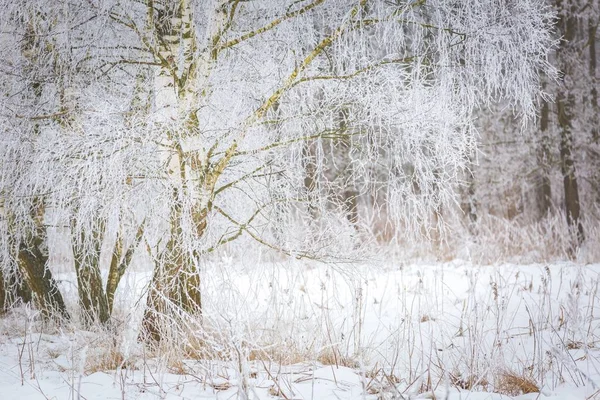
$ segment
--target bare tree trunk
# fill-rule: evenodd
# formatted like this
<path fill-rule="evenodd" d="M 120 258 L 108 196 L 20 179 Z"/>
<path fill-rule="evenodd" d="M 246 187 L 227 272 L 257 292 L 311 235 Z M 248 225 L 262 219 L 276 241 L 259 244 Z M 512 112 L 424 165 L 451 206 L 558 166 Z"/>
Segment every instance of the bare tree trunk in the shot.
<path fill-rule="evenodd" d="M 591 17 L 588 23 L 588 36 L 589 44 L 588 42 L 589 52 L 589 73 L 591 80 L 591 89 L 590 96 L 592 112 L 592 121 L 591 125 L 593 142 L 597 144 L 600 138 L 600 127 L 597 125 L 600 123 L 598 114 L 600 111 L 600 106 L 598 103 L 598 81 L 596 75 L 597 66 L 596 41 L 596 36 L 598 29 L 598 20 L 594 21 Z"/>
<path fill-rule="evenodd" d="M 348 127 L 348 110 L 344 108 L 338 112 L 339 121 L 338 126 L 339 134 L 343 136 L 336 141 L 339 146 L 339 150 L 337 156 L 339 160 L 334 160 L 333 165 L 339 165 L 338 170 L 336 173 L 340 179 L 341 193 L 333 195 L 340 198 L 343 209 L 349 222 L 356 228 L 359 220 L 358 203 L 358 191 L 355 184 L 352 180 L 355 174 L 353 173 L 352 156 L 351 152 L 353 148 L 350 137 L 344 136 Z"/>
<path fill-rule="evenodd" d="M 168 322 L 168 318 L 177 315 L 179 310 L 188 315 L 192 316 L 201 314 L 200 274 L 194 261 L 194 256 L 187 251 L 183 246 L 184 239 L 181 225 L 182 209 L 179 203 L 172 212 L 170 237 L 162 256 L 157 261 L 149 291 L 146 310 L 142 324 L 142 334 L 145 339 L 149 339 L 154 342 L 162 341 L 161 327 Z M 173 196 L 179 196 L 176 192 Z"/>
<path fill-rule="evenodd" d="M 597 71 L 596 37 L 598 30 L 598 16 L 595 21 L 591 16 L 588 22 L 589 69 L 589 73 L 591 84 L 590 98 L 591 104 L 591 137 L 592 143 L 589 147 L 589 157 L 592 161 L 591 168 L 597 171 L 600 169 L 600 115 L 600 105 L 598 102 L 598 86 L 599 82 L 596 75 Z M 593 189 L 596 195 L 594 197 L 596 204 L 600 204 L 600 175 L 596 173 L 592 178 Z"/>
<path fill-rule="evenodd" d="M 538 152 L 538 164 L 539 168 L 537 186 L 536 184 L 537 194 L 537 203 L 540 217 L 543 218 L 549 215 L 552 204 L 552 197 L 550 175 L 550 139 L 548 134 L 549 120 L 549 105 L 547 101 L 543 101 L 540 118 L 540 137 Z"/>
<path fill-rule="evenodd" d="M 36 225 L 35 230 L 29 233 L 26 238 L 22 238 L 19 243 L 16 256 L 17 266 L 33 296 L 33 299 L 45 318 L 56 317 L 66 319 L 70 319 L 61 293 L 56 282 L 47 266 L 48 257 L 42 249 L 46 239 L 46 230 L 43 224 L 44 212 L 44 205 L 42 200 L 36 200 L 31 211 Z"/>
<path fill-rule="evenodd" d="M 81 307 L 83 323 L 85 327 L 90 327 L 96 322 L 102 324 L 106 324 L 110 317 L 108 300 L 103 288 L 103 284 L 100 269 L 100 251 L 102 243 L 103 232 L 93 232 L 91 240 L 91 248 L 87 248 L 85 235 L 81 233 L 81 243 L 74 242 L 73 247 L 75 269 L 77 277 L 79 301 Z"/>
<path fill-rule="evenodd" d="M 101 276 L 99 269 L 91 265 L 80 265 L 76 268 L 78 285 L 79 301 L 82 312 L 83 324 L 87 327 L 93 326 L 96 321 L 104 325 L 109 321 L 110 316 L 107 299 L 103 289 Z"/>
<path fill-rule="evenodd" d="M 134 241 L 123 255 L 123 249 L 124 245 L 122 236 L 118 233 L 112 256 L 105 290 L 108 303 L 108 310 L 109 314 L 112 314 L 114 303 L 114 296 L 122 277 L 131 263 L 134 254 L 144 234 L 144 222 L 138 229 L 138 230 Z"/>
<path fill-rule="evenodd" d="M 303 156 L 302 157 L 305 173 L 304 182 L 304 186 L 310 199 L 308 203 L 309 212 L 312 219 L 315 220 L 318 218 L 318 210 L 313 201 L 313 197 L 317 195 L 314 190 L 318 190 L 317 175 L 316 157 L 314 149 L 315 143 L 309 142 L 305 142 L 302 151 Z"/>
<path fill-rule="evenodd" d="M 7 303 L 8 303 L 7 299 L 8 293 L 7 288 L 8 284 L 5 279 L 1 268 L 0 271 L 0 315 L 4 314 L 7 310 Z"/>
<path fill-rule="evenodd" d="M 79 303 L 81 307 L 84 326 L 90 327 L 95 323 L 108 325 L 113 310 L 115 293 L 122 277 L 130 264 L 136 249 L 144 235 L 144 222 L 138 229 L 135 239 L 123 255 L 124 248 L 123 237 L 119 233 L 114 244 L 105 290 L 103 284 L 100 265 L 101 249 L 106 236 L 106 228 L 103 223 L 98 227 L 96 232 L 80 234 L 80 242 L 73 241 L 73 250 L 78 286 Z M 74 235 L 75 229 L 74 223 L 72 230 Z"/>
<path fill-rule="evenodd" d="M 33 292 L 35 301 L 45 317 L 58 316 L 65 319 L 70 319 L 61 293 L 56 282 L 52 276 L 51 272 L 46 268 L 47 258 L 39 249 L 40 243 L 39 238 L 34 238 L 32 244 L 28 245 L 22 245 L 19 250 L 18 263 L 21 270 L 29 287 Z"/>
<path fill-rule="evenodd" d="M 563 178 L 564 195 L 567 223 L 577 230 L 577 246 L 584 241 L 584 232 L 580 217 L 580 202 L 575 162 L 573 156 L 573 146 L 572 127 L 574 99 L 571 86 L 574 79 L 572 63 L 576 56 L 574 49 L 574 42 L 576 38 L 577 28 L 576 6 L 569 0 L 559 0 L 558 4 L 560 17 L 558 25 L 563 36 L 563 40 L 559 49 L 559 62 L 565 78 L 557 95 L 557 102 L 558 122 L 560 130 L 560 161 Z"/>
<path fill-rule="evenodd" d="M 215 46 L 223 32 L 222 28 L 227 20 L 225 1 L 221 0 L 216 4 L 214 20 L 210 22 L 205 34 L 213 47 L 211 51 L 197 52 L 197 40 L 192 17 L 193 6 L 190 0 L 180 0 L 177 7 L 170 9 L 170 22 L 165 30 L 161 27 L 151 0 L 148 4 L 148 26 L 161 37 L 159 49 L 161 68 L 155 80 L 157 91 L 165 94 L 157 97 L 163 104 L 156 104 L 169 112 L 171 118 L 182 123 L 180 131 L 168 133 L 164 139 L 173 151 L 168 170 L 169 181 L 175 186 L 172 195 L 169 240 L 158 256 L 148 294 L 146 311 L 142 323 L 141 340 L 162 341 L 161 327 L 173 322 L 172 317 L 201 315 L 200 277 L 196 261 L 198 256 L 191 253 L 186 245 L 191 236 L 201 238 L 207 225 L 207 218 L 211 205 L 215 184 L 227 163 L 218 162 L 214 165 L 209 165 L 208 156 L 205 162 L 201 161 L 197 154 L 185 153 L 179 143 L 181 138 L 195 136 L 200 130 L 196 112 L 202 97 L 210 91 L 207 80 L 212 66 L 218 55 Z M 190 214 L 195 232 L 184 232 L 182 225 L 183 213 Z M 203 199 L 194 199 L 190 209 L 184 210 L 183 197 L 193 198 L 195 194 Z M 179 68 L 178 62 L 183 63 L 183 68 Z"/>
<path fill-rule="evenodd" d="M 478 218 L 478 206 L 476 196 L 476 184 L 473 158 L 469 156 L 469 166 L 465 172 L 466 176 L 465 180 L 466 184 L 460 192 L 461 194 L 461 208 L 468 218 L 467 225 L 470 234 L 474 235 Z"/>
<path fill-rule="evenodd" d="M 30 303 L 32 300 L 32 293 L 23 278 L 15 274 L 19 274 L 18 270 L 9 272 L 7 275 L 0 268 L 0 314 L 8 311 L 10 307 L 19 301 L 23 303 Z"/>
<path fill-rule="evenodd" d="M 574 160 L 572 154 L 572 142 L 571 121 L 572 117 L 570 110 L 572 99 L 566 99 L 561 95 L 557 100 L 559 123 L 561 130 L 560 147 L 561 169 L 563 177 L 564 196 L 567 221 L 569 225 L 577 228 L 577 235 L 578 245 L 582 243 L 584 239 L 584 233 L 583 226 L 580 220 L 580 205 L 578 185 Z"/>

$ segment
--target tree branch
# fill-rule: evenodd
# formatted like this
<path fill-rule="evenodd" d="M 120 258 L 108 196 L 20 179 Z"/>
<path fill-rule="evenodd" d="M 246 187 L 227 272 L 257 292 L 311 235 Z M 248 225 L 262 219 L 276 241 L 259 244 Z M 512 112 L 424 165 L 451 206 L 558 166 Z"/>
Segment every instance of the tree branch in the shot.
<path fill-rule="evenodd" d="M 245 34 L 235 39 L 228 41 L 221 45 L 216 47 L 215 50 L 217 53 L 223 50 L 234 46 L 240 43 L 253 37 L 268 31 L 274 28 L 283 22 L 303 14 L 309 11 L 324 2 L 326 0 L 315 0 L 315 1 L 298 10 L 287 14 L 254 31 Z M 235 13 L 235 7 L 236 7 L 239 0 L 237 0 L 233 7 Z M 233 14 L 231 14 L 231 18 L 233 18 Z M 218 39 L 220 40 L 220 36 Z"/>

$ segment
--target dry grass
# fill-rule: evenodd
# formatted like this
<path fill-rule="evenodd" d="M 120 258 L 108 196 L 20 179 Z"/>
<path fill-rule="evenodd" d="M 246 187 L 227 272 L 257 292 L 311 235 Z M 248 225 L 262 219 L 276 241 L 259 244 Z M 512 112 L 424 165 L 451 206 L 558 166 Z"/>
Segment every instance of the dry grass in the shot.
<path fill-rule="evenodd" d="M 508 218 L 491 215 L 482 215 L 474 225 L 466 224 L 461 214 L 456 215 L 451 212 L 444 218 L 447 225 L 438 240 L 426 235 L 408 238 L 393 238 L 390 242 L 398 246 L 390 250 L 395 254 L 399 254 L 406 259 L 433 259 L 446 262 L 456 259 L 468 259 L 481 264 L 488 264 L 502 262 L 534 263 L 576 259 L 583 263 L 593 263 L 600 259 L 600 230 L 595 218 L 583 221 L 586 238 L 585 242 L 578 250 L 576 244 L 577 233 L 567 224 L 567 217 L 560 212 L 539 221 L 531 221 L 523 215 Z M 400 229 L 395 232 L 406 232 Z"/>
<path fill-rule="evenodd" d="M 338 367 L 341 366 L 351 368 L 359 368 L 359 363 L 355 360 L 350 357 L 343 356 L 338 349 L 329 347 L 323 350 L 319 353 L 317 357 L 317 361 L 324 365 L 334 365 Z"/>
<path fill-rule="evenodd" d="M 128 366 L 133 366 L 129 363 L 126 363 L 124 355 L 119 351 L 113 348 L 109 348 L 106 352 L 101 352 L 93 355 L 87 358 L 85 368 L 85 373 L 88 375 L 97 372 L 101 372 L 115 370 L 121 367 Z"/>
<path fill-rule="evenodd" d="M 537 262 L 546 262 L 556 260 L 577 259 L 581 262 L 597 262 L 599 255 L 600 232 L 597 222 L 592 220 L 583 222 L 586 233 L 586 243 L 579 249 L 575 251 L 577 234 L 567 223 L 567 218 L 559 212 L 539 222 L 528 222 L 519 218 L 509 219 L 487 216 L 478 221 L 475 240 L 470 244 L 468 253 L 473 260 L 477 260 L 482 263 L 493 263 L 501 261 L 515 261 L 528 263 Z M 449 239 L 449 245 L 458 255 L 465 241 L 465 233 L 455 235 L 455 240 Z"/>
<path fill-rule="evenodd" d="M 139 368 L 136 365 L 137 356 L 131 355 L 125 355 L 121 350 L 122 337 L 111 332 L 105 331 L 99 327 L 95 332 L 95 336 L 83 335 L 77 339 L 83 346 L 89 348 L 85 353 L 85 359 L 84 374 L 89 375 L 98 372 L 114 371 L 120 369 L 128 369 L 135 370 Z"/>
<path fill-rule="evenodd" d="M 495 387 L 497 392 L 513 396 L 532 393 L 539 393 L 540 389 L 534 380 L 529 376 L 522 374 L 518 374 L 511 371 L 503 371 L 499 376 Z"/>
<path fill-rule="evenodd" d="M 59 357 L 61 354 L 62 353 L 58 350 L 54 349 L 47 349 L 47 351 L 46 351 L 48 355 L 51 359 L 55 359 Z"/>
<path fill-rule="evenodd" d="M 295 346 L 287 344 L 277 345 L 252 346 L 252 347 L 243 346 L 237 350 L 230 340 L 230 339 L 221 334 L 215 335 L 206 330 L 195 336 L 186 336 L 181 356 L 186 359 L 201 360 L 212 360 L 231 361 L 236 360 L 241 355 L 248 361 L 252 361 L 275 362 L 279 365 L 290 365 L 306 361 L 311 359 L 310 354 L 306 351 L 302 351 Z"/>
<path fill-rule="evenodd" d="M 584 343 L 580 341 L 576 341 L 570 340 L 566 343 L 566 348 L 569 350 L 573 350 L 580 349 L 584 347 Z"/>
<path fill-rule="evenodd" d="M 287 348 L 284 346 L 272 346 L 267 348 L 251 350 L 248 356 L 248 361 L 271 361 L 275 362 L 279 365 L 290 365 L 304 362 L 310 359 L 308 355 L 296 348 L 295 346 Z"/>
<path fill-rule="evenodd" d="M 177 375 L 185 375 L 189 373 L 189 371 L 185 364 L 182 360 L 172 360 L 168 365 L 168 369 L 169 373 Z"/>
<path fill-rule="evenodd" d="M 462 389 L 467 390 L 473 390 L 478 387 L 486 388 L 490 383 L 483 377 L 479 377 L 471 375 L 465 377 L 460 374 L 453 375 L 455 374 L 450 373 L 449 376 L 452 386 Z"/>

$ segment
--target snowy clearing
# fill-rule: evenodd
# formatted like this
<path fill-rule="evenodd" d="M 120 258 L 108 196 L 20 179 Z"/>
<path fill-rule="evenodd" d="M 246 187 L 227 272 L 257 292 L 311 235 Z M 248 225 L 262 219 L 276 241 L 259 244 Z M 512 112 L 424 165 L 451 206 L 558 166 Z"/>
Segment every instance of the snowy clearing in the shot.
<path fill-rule="evenodd" d="M 43 327 L 29 307 L 19 307 L 0 321 L 0 388 L 3 399 L 349 399 L 592 399 L 600 396 L 600 312 L 597 307 L 600 264 L 581 266 L 575 264 L 475 266 L 460 262 L 398 266 L 384 268 L 336 266 L 296 262 L 244 265 L 227 260 L 204 267 L 204 312 L 202 321 L 191 321 L 188 342 L 178 354 L 171 345 L 149 351 L 137 339 L 148 273 L 129 271 L 116 299 L 117 335 L 64 328 Z M 71 309 L 75 306 L 74 276 L 66 275 L 59 277 Z"/>

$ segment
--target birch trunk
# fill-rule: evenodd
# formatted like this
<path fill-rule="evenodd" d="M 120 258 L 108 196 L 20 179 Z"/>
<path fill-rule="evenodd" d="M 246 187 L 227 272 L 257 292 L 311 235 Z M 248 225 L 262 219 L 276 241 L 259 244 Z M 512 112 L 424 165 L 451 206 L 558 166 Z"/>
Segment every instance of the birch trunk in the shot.
<path fill-rule="evenodd" d="M 157 30 L 153 10 L 149 7 L 149 24 L 159 37 L 160 46 L 157 53 L 161 66 L 156 76 L 157 110 L 162 113 L 165 121 L 175 121 L 175 129 L 164 136 L 163 144 L 172 150 L 165 161 L 167 178 L 174 189 L 170 203 L 170 229 L 168 242 L 158 255 L 148 296 L 146 312 L 142 324 L 143 335 L 156 342 L 162 340 L 161 327 L 165 322 L 163 317 L 179 314 L 173 311 L 181 310 L 191 317 L 201 315 L 200 275 L 198 269 L 198 255 L 191 252 L 186 244 L 190 240 L 197 240 L 201 238 L 205 230 L 215 184 L 222 169 L 209 167 L 207 157 L 199 150 L 190 148 L 190 143 L 199 141 L 199 124 L 196 111 L 202 99 L 210 90 L 208 82 L 212 65 L 216 60 L 217 52 L 212 50 L 210 43 L 215 44 L 225 17 L 222 12 L 222 4 L 217 4 L 206 32 L 206 41 L 209 45 L 201 53 L 197 52 L 198 43 L 193 22 L 193 9 L 190 0 L 181 0 L 174 10 L 168 30 Z M 190 218 L 194 228 L 191 234 L 183 228 L 184 218 Z"/>

